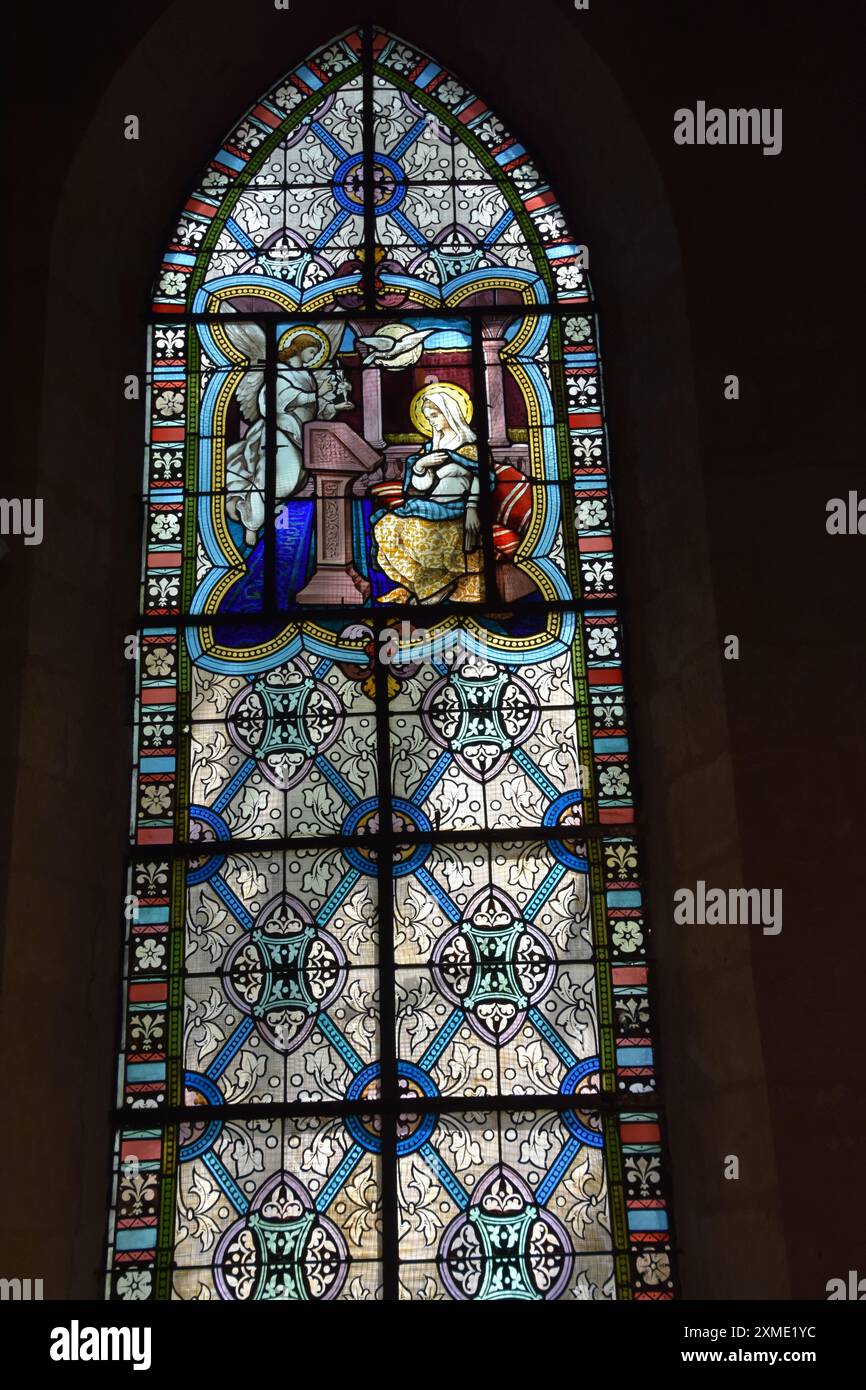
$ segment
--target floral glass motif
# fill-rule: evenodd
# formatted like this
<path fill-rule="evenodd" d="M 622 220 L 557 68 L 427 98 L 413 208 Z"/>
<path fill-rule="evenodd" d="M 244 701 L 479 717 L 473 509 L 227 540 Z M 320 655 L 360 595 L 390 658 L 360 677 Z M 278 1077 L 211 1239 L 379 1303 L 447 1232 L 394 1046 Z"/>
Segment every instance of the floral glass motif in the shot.
<path fill-rule="evenodd" d="M 648 997 L 647 944 L 634 811 L 596 322 L 584 256 L 542 174 L 486 106 L 435 60 L 375 28 L 343 34 L 283 77 L 227 137 L 185 205 L 157 278 L 150 333 L 144 556 L 117 1130 L 106 1295 L 119 1299 L 324 1300 L 669 1299 L 675 1287 Z"/>

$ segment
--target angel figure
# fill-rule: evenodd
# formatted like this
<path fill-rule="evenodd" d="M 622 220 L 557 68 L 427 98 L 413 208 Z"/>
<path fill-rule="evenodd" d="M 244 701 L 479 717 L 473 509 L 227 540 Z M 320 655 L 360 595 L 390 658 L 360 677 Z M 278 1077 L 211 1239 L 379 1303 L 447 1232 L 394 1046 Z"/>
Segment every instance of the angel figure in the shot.
<path fill-rule="evenodd" d="M 328 326 L 329 332 L 317 326 L 300 326 L 286 331 L 279 340 L 276 388 L 276 501 L 284 501 L 300 493 L 308 480 L 303 454 L 303 430 L 308 420 L 332 420 L 340 409 L 351 409 L 351 403 L 340 390 L 348 384 L 336 372 L 323 378 L 315 369 L 322 367 L 338 344 L 341 326 Z M 227 448 L 227 514 L 243 526 L 246 545 L 254 547 L 265 518 L 265 444 L 267 404 L 264 371 L 266 348 L 265 333 L 258 325 L 228 322 L 224 329 L 229 339 L 248 359 L 251 369 L 245 373 L 236 393 L 242 415 L 249 427 L 243 439 Z"/>

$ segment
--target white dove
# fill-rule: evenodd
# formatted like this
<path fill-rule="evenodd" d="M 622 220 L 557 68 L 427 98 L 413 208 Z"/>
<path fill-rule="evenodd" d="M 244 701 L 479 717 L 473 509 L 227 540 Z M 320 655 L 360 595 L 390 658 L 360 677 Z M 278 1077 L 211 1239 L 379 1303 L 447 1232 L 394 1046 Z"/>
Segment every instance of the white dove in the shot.
<path fill-rule="evenodd" d="M 405 324 L 384 324 L 376 335 L 365 337 L 359 337 L 357 341 L 368 349 L 363 366 L 380 366 L 390 369 L 396 369 L 415 364 L 420 358 L 424 341 L 434 330 L 430 329 L 414 331 Z"/>

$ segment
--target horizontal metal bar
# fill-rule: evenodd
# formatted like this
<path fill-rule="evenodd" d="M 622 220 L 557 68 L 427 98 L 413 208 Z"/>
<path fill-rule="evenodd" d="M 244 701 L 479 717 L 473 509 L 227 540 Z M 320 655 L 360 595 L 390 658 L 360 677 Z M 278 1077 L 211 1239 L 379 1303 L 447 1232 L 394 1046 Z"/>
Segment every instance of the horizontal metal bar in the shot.
<path fill-rule="evenodd" d="M 506 623 L 532 616 L 543 618 L 548 614 L 617 611 L 622 603 L 615 597 L 606 599 L 568 599 L 509 605 L 482 602 L 444 605 L 396 605 L 371 607 L 361 603 L 335 606 L 305 605 L 288 610 L 258 610 L 250 613 L 180 614 L 139 614 L 132 622 L 143 630 L 151 628 L 246 627 L 257 624 L 263 625 L 300 626 L 312 622 L 340 620 L 375 625 L 382 629 L 392 627 L 395 622 L 412 620 L 418 629 L 454 616 Z"/>
<path fill-rule="evenodd" d="M 584 1111 L 600 1114 L 650 1110 L 659 1114 L 664 1108 L 655 1093 L 642 1093 L 638 1096 L 601 1092 L 568 1096 L 559 1094 L 539 1095 L 443 1097 L 406 1097 L 395 1101 L 374 1099 L 337 1101 L 265 1103 L 246 1102 L 236 1105 L 210 1106 L 157 1107 L 146 1110 L 116 1108 L 113 1120 L 123 1128 L 152 1129 L 152 1121 L 158 1120 L 160 1124 L 181 1123 L 207 1124 L 212 1122 L 245 1119 L 280 1119 L 304 1116 L 339 1117 L 345 1115 L 398 1118 L 408 1114 L 460 1114 L 475 1115 L 489 1111 L 521 1113 Z"/>
<path fill-rule="evenodd" d="M 608 824 L 593 823 L 574 827 L 548 827 L 536 824 L 516 827 L 420 831 L 379 831 L 368 836 L 359 835 L 345 836 L 338 835 L 275 837 L 266 841 L 249 839 L 177 842 L 152 845 L 130 845 L 127 852 L 130 862 L 160 858 L 206 858 L 216 855 L 240 854 L 258 856 L 296 851 L 353 848 L 380 852 L 410 845 L 468 844 L 482 847 L 487 844 L 563 841 L 571 842 L 620 836 L 637 837 L 641 832 L 637 822 Z"/>
<path fill-rule="evenodd" d="M 172 327 L 190 324 L 226 323 L 228 319 L 235 323 L 253 323 L 265 327 L 281 322 L 318 324 L 324 322 L 370 319 L 392 322 L 395 318 L 430 319 L 452 318 L 456 320 L 480 318 L 490 322 L 517 317 L 560 318 L 594 316 L 598 311 L 598 301 L 594 298 L 587 302 L 565 306 L 556 304 L 508 304 L 425 307 L 415 305 L 398 309 L 357 307 L 353 309 L 323 310 L 316 312 L 277 309 L 272 311 L 227 313 L 212 312 L 196 313 L 184 311 L 177 313 L 151 311 L 145 314 L 145 320 L 155 326 Z M 247 294 L 246 287 L 238 287 L 238 294 Z"/>

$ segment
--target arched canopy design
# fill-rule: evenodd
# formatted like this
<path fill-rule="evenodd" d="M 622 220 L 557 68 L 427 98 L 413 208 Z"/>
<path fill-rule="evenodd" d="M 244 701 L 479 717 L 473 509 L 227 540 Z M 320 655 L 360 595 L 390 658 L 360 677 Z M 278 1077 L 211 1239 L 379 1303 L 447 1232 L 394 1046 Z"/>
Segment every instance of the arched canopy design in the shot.
<path fill-rule="evenodd" d="M 251 1299 L 548 1299 L 671 1298 L 674 1285 L 647 993 L 646 931 L 640 883 L 595 316 L 582 253 L 526 151 L 454 76 L 395 37 L 371 30 L 344 35 L 297 67 L 249 112 L 223 144 L 188 202 L 158 276 L 150 334 L 146 524 L 119 1125 L 107 1290 L 115 1297 Z"/>
<path fill-rule="evenodd" d="M 589 301 L 584 248 L 574 243 L 553 193 L 518 140 L 511 137 L 494 114 L 443 67 L 401 41 L 377 31 L 366 66 L 361 33 L 352 32 L 331 43 L 287 75 L 243 117 L 218 150 L 186 204 L 157 279 L 153 306 L 158 313 L 208 312 L 249 282 L 256 296 L 311 313 L 359 306 L 392 308 L 458 306 L 479 293 L 501 292 L 524 304 L 575 306 Z"/>

